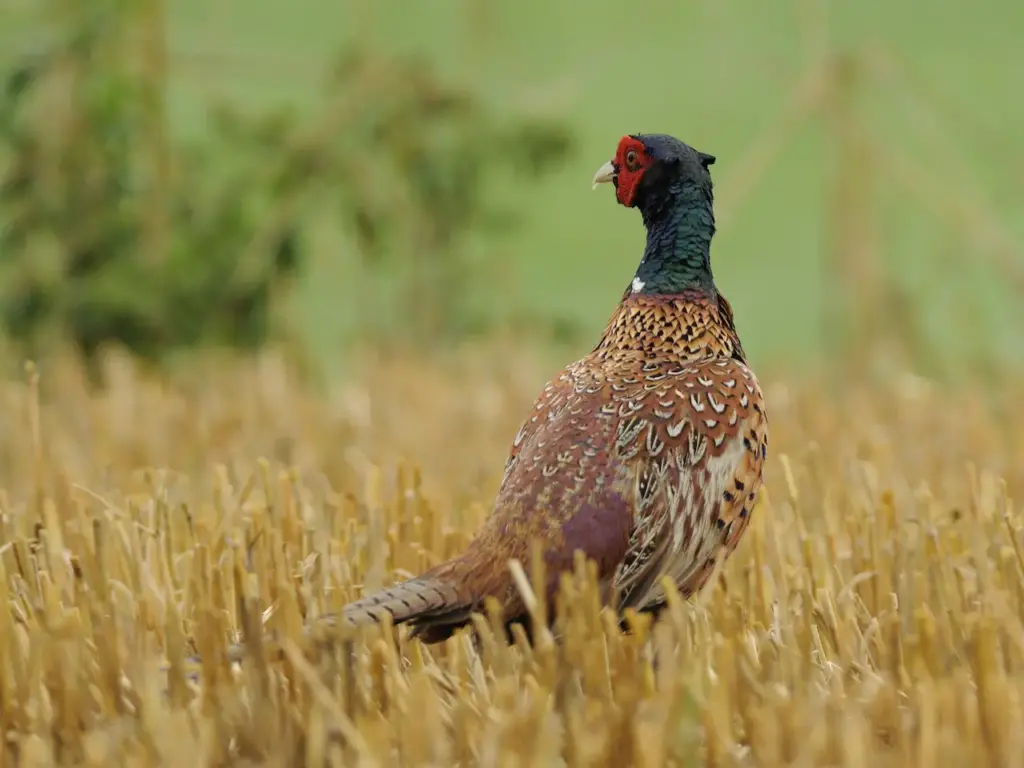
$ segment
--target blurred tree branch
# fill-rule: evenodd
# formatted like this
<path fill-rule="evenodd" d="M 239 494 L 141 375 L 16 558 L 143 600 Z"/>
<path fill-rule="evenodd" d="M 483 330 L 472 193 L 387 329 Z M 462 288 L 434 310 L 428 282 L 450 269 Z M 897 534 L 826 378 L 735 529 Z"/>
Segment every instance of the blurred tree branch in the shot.
<path fill-rule="evenodd" d="M 39 355 L 51 340 L 68 335 L 90 362 L 105 344 L 117 343 L 154 362 L 173 350 L 201 345 L 260 346 L 273 335 L 275 301 L 306 262 L 310 211 L 328 201 L 357 245 L 363 270 L 386 272 L 398 281 L 388 314 L 419 343 L 458 334 L 464 327 L 465 299 L 480 270 L 466 259 L 462 243 L 468 232 L 516 224 L 511 209 L 493 207 L 485 189 L 490 174 L 503 165 L 532 179 L 561 162 L 572 143 L 561 123 L 492 112 L 473 94 L 441 80 L 423 61 L 390 58 L 353 48 L 342 52 L 329 73 L 321 110 L 304 120 L 283 110 L 248 116 L 228 108 L 215 109 L 209 135 L 185 145 L 169 133 L 163 96 L 166 77 L 162 0 L 99 0 L 86 6 L 63 0 L 49 0 L 54 35 L 44 50 L 22 57 L 1 76 L 0 119 L 0 323 L 26 354 Z M 389 332 L 368 324 L 367 336 Z"/>

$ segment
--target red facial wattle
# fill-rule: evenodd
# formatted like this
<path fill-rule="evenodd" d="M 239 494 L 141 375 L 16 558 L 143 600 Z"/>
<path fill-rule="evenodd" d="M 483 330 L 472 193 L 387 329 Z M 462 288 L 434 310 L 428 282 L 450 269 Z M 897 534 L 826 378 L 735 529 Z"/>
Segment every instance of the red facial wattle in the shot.
<path fill-rule="evenodd" d="M 652 160 L 645 146 L 641 141 L 630 136 L 624 136 L 619 143 L 614 162 L 616 173 L 616 198 L 623 206 L 632 207 L 639 182 Z"/>

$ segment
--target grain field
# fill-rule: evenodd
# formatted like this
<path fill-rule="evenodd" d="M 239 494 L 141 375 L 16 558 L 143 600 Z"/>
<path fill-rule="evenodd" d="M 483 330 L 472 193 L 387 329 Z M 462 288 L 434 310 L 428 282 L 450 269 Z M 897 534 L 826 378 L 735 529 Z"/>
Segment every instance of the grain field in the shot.
<path fill-rule="evenodd" d="M 1011 380 L 951 390 L 905 375 L 866 386 L 764 374 L 772 433 L 766 483 L 749 531 L 733 558 L 696 603 L 677 603 L 658 624 L 637 620 L 626 634 L 600 610 L 585 567 L 566 580 L 553 638 L 542 634 L 533 646 L 502 644 L 481 616 L 477 644 L 464 634 L 429 649 L 380 627 L 315 648 L 303 644 L 301 625 L 372 588 L 427 567 L 461 548 L 486 514 L 520 418 L 551 371 L 520 350 L 503 348 L 435 361 L 407 358 L 369 360 L 329 389 L 305 384 L 273 353 L 252 361 L 208 359 L 169 379 L 155 379 L 124 358 L 108 359 L 109 390 L 92 395 L 75 365 L 59 360 L 0 386 L 0 715 L 3 765 L 244 766 L 873 766 L 1024 766 L 1024 522 L 1013 500 L 1024 492 L 1024 425 Z M 223 651 L 242 631 L 260 625 L 274 644 L 255 642 L 240 669 L 226 664 Z M 205 660 L 197 670 L 185 662 L 195 652 Z"/>

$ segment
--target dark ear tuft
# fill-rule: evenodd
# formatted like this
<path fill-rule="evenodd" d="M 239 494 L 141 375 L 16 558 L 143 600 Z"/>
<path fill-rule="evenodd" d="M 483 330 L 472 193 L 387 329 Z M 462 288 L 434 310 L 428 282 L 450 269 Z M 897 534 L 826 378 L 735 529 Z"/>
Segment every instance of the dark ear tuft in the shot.
<path fill-rule="evenodd" d="M 701 163 L 704 168 L 707 169 L 716 162 L 716 157 L 712 155 L 701 152 L 697 152 Z"/>

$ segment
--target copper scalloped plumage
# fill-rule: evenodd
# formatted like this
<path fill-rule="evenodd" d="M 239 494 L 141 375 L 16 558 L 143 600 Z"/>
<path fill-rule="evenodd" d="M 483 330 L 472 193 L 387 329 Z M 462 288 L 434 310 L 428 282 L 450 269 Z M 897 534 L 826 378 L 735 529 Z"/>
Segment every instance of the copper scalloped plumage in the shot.
<path fill-rule="evenodd" d="M 615 589 L 621 607 L 654 608 L 663 600 L 659 577 L 667 574 L 686 596 L 702 588 L 718 555 L 729 556 L 745 529 L 761 482 L 768 437 L 767 419 L 759 383 L 746 363 L 725 297 L 686 293 L 666 298 L 626 294 L 593 352 L 565 369 L 545 387 L 514 440 L 492 514 L 463 554 L 414 579 L 349 605 L 344 612 L 349 623 L 362 623 L 387 610 L 397 623 L 410 621 L 425 641 L 441 640 L 465 622 L 487 594 L 499 599 L 507 621 L 523 617 L 526 611 L 506 565 L 511 557 L 528 563 L 531 540 L 542 541 L 552 598 L 561 572 L 570 568 L 577 548 L 595 561 L 606 596 Z"/>

